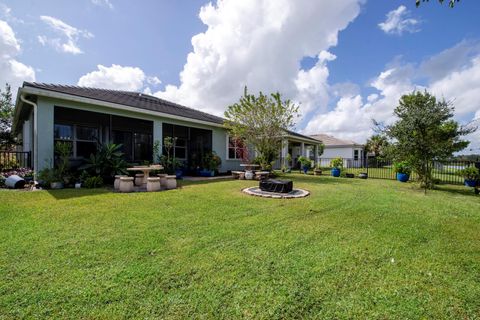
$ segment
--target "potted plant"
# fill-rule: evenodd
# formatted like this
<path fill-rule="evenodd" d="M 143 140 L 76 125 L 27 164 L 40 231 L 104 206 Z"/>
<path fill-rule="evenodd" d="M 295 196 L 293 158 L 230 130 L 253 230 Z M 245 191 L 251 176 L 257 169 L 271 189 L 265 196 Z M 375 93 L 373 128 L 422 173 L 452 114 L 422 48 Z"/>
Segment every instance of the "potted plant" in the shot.
<path fill-rule="evenodd" d="M 398 162 L 394 163 L 394 170 L 396 173 L 396 177 L 398 181 L 403 182 L 407 182 L 409 179 L 412 170 L 410 165 L 409 163 L 405 161 L 400 161 L 402 162 Z"/>
<path fill-rule="evenodd" d="M 468 167 L 457 171 L 456 173 L 464 178 L 464 184 L 469 187 L 476 187 L 477 183 L 480 178 L 480 173 L 478 169 L 474 167 Z"/>
<path fill-rule="evenodd" d="M 203 160 L 203 170 L 201 170 L 200 175 L 203 176 L 212 176 L 212 178 L 215 174 L 215 172 L 221 164 L 221 158 L 214 152 L 209 152 L 204 155 Z"/>
<path fill-rule="evenodd" d="M 320 166 L 321 165 L 317 164 L 314 169 L 314 175 L 322 175 L 322 171 Z"/>
<path fill-rule="evenodd" d="M 332 167 L 331 171 L 331 175 L 334 177 L 339 177 L 341 173 L 341 170 L 343 166 L 343 159 L 339 157 L 332 160 L 331 159 L 330 166 Z"/>
<path fill-rule="evenodd" d="M 303 156 L 300 156 L 298 160 L 300 163 L 302 167 L 304 174 L 307 174 L 309 169 L 311 168 L 311 160 Z"/>
<path fill-rule="evenodd" d="M 106 184 L 113 184 L 116 175 L 121 174 L 127 174 L 126 170 L 127 164 L 123 157 L 122 146 L 121 144 L 107 143 L 97 143 L 97 148 L 96 153 L 90 155 L 85 164 L 79 167 L 78 170 L 87 170 L 91 176 L 100 176 Z"/>

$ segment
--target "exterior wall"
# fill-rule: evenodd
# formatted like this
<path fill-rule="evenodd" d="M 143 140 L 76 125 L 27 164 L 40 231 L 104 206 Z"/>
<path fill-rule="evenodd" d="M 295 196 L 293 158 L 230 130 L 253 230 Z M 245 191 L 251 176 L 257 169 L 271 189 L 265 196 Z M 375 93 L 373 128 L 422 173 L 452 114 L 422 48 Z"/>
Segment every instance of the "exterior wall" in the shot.
<path fill-rule="evenodd" d="M 114 109 L 102 106 L 79 103 L 66 100 L 56 99 L 44 97 L 38 97 L 37 106 L 38 104 L 38 156 L 38 168 L 35 170 L 40 170 L 46 167 L 51 167 L 53 163 L 54 153 L 54 107 L 56 106 L 114 115 L 153 121 L 153 140 L 162 142 L 162 124 L 167 123 L 192 127 L 211 130 L 212 132 L 212 149 L 219 155 L 222 160 L 222 164 L 218 171 L 225 172 L 229 170 L 240 170 L 240 160 L 227 160 L 227 132 L 224 128 L 167 118 L 130 111 Z"/>
<path fill-rule="evenodd" d="M 339 157 L 344 158 L 353 158 L 353 152 L 354 148 L 352 147 L 325 147 L 324 152 L 321 157 L 322 158 L 335 158 Z"/>
<path fill-rule="evenodd" d="M 37 104 L 37 138 L 36 140 L 38 144 L 36 149 L 39 154 L 35 155 L 38 168 L 34 168 L 37 172 L 42 169 L 53 165 L 54 153 L 54 105 L 50 101 L 42 99 L 38 99 Z"/>
<path fill-rule="evenodd" d="M 19 151 L 28 152 L 33 151 L 33 112 L 31 112 L 28 118 L 24 123 L 21 136 L 22 136 L 22 149 Z"/>
<path fill-rule="evenodd" d="M 362 163 L 363 155 L 363 147 L 357 147 L 349 146 L 347 147 L 325 147 L 324 152 L 320 157 L 319 161 L 321 166 L 329 166 L 331 159 L 339 157 L 349 160 L 344 160 L 344 167 L 357 167 L 362 166 L 363 162 Z M 358 160 L 354 160 L 354 150 L 358 150 Z"/>

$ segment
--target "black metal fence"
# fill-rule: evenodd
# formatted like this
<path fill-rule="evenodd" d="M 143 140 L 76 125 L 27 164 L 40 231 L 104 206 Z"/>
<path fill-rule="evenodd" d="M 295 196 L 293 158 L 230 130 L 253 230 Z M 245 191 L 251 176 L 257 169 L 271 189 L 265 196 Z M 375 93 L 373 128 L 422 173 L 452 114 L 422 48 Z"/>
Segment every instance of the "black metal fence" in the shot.
<path fill-rule="evenodd" d="M 21 168 L 32 168 L 31 161 L 31 152 L 4 151 L 0 151 L 0 171 L 6 171 Z"/>
<path fill-rule="evenodd" d="M 396 180 L 396 174 L 393 167 L 393 162 L 374 158 L 363 159 L 343 158 L 343 172 L 353 174 L 356 176 L 361 173 L 368 173 L 368 178 L 381 179 L 387 179 Z M 475 161 L 435 161 L 433 164 L 432 175 L 439 183 L 456 184 L 464 184 L 464 178 L 457 174 L 458 171 L 467 167 L 475 166 Z M 333 158 L 320 158 L 318 163 L 322 170 L 322 174 L 330 174 L 330 163 Z M 410 179 L 415 180 L 418 178 L 415 172 L 413 172 Z"/>

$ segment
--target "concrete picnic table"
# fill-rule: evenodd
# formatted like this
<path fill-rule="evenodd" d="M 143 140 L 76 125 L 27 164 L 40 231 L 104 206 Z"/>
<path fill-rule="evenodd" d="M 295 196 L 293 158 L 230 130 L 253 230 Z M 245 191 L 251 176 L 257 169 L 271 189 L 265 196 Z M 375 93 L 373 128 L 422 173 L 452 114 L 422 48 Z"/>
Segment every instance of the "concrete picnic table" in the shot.
<path fill-rule="evenodd" d="M 139 171 L 143 172 L 144 176 L 143 180 L 143 184 L 146 184 L 147 182 L 147 178 L 149 177 L 149 173 L 152 171 L 157 170 L 162 170 L 163 168 L 163 166 L 159 165 L 153 165 L 151 166 L 136 166 L 129 168 L 125 169 L 128 171 Z"/>

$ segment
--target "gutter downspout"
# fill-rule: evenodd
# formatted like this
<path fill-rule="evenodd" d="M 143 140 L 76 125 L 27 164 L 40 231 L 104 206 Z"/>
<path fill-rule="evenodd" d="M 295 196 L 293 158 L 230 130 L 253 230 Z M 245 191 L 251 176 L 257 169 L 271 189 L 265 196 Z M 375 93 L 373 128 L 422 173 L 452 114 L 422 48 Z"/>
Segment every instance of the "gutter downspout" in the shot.
<path fill-rule="evenodd" d="M 21 101 L 32 106 L 33 108 L 33 113 L 34 117 L 33 122 L 33 134 L 34 138 L 33 155 L 33 164 L 34 174 L 35 180 L 37 176 L 38 164 L 38 138 L 37 134 L 38 114 L 37 110 L 38 108 L 37 104 L 33 102 L 28 100 L 25 97 L 25 93 L 20 96 Z"/>

